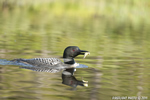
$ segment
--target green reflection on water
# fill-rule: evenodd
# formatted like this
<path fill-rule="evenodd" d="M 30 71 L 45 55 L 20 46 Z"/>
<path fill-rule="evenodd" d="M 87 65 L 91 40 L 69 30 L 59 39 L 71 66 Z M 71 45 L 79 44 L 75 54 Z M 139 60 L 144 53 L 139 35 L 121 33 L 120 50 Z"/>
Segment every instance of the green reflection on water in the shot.
<path fill-rule="evenodd" d="M 83 60 L 78 57 L 77 61 L 87 65 L 91 68 L 98 70 L 97 74 L 94 70 L 86 69 L 77 71 L 75 75 L 79 78 L 83 76 L 89 81 L 89 88 L 80 88 L 75 92 L 71 92 L 66 90 L 61 83 L 61 79 L 59 76 L 49 77 L 49 73 L 42 73 L 47 75 L 42 77 L 37 73 L 33 73 L 30 71 L 19 69 L 16 67 L 9 66 L 5 67 L 1 66 L 2 70 L 1 79 L 2 81 L 0 85 L 3 90 L 11 92 L 10 94 L 2 92 L 3 96 L 1 97 L 7 97 L 15 95 L 14 97 L 19 98 L 21 97 L 25 99 L 30 95 L 31 98 L 38 97 L 34 99 L 43 99 L 45 96 L 45 100 L 50 98 L 59 99 L 57 100 L 63 99 L 74 100 L 96 98 L 100 100 L 108 100 L 113 96 L 134 96 L 141 92 L 141 95 L 149 96 L 149 78 L 150 74 L 148 74 L 149 68 L 150 38 L 149 34 L 150 30 L 149 26 L 150 22 L 149 17 L 150 16 L 149 9 L 149 0 L 138 1 L 136 0 L 121 0 L 109 1 L 111 0 L 89 1 L 84 0 L 76 1 L 71 1 L 65 0 L 65 2 L 44 0 L 42 2 L 39 0 L 32 2 L 29 0 L 14 1 L 8 0 L 1 0 L 0 3 L 0 55 L 1 59 L 27 58 L 40 57 L 53 57 L 62 56 L 64 48 L 70 45 L 76 45 L 83 49 L 90 51 L 92 54 Z M 42 88 L 34 87 L 34 84 L 44 84 Z M 20 75 L 22 72 L 25 81 L 21 80 Z M 22 93 L 16 94 L 19 92 L 12 92 L 16 89 L 16 91 L 25 91 Z M 43 94 L 39 97 L 39 90 Z M 44 81 L 38 81 L 41 77 Z M 34 91 L 31 94 L 26 91 Z M 50 81 L 54 79 L 54 83 Z M 47 88 L 48 87 L 56 87 L 54 88 Z M 25 87 L 21 86 L 23 83 Z M 23 95 L 24 92 L 28 94 Z M 49 79 L 47 82 L 46 78 Z M 62 89 L 58 88 L 62 87 Z"/>

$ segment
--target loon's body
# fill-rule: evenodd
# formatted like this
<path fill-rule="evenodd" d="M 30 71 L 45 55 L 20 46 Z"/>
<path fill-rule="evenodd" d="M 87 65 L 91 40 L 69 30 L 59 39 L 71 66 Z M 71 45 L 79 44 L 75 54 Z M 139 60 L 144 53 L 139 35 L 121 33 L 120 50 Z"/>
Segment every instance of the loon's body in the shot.
<path fill-rule="evenodd" d="M 63 58 L 64 58 L 64 62 L 63 62 L 57 58 L 37 58 L 29 59 L 25 59 L 19 58 L 21 59 L 17 59 L 11 60 L 16 62 L 18 63 L 22 63 L 27 65 L 31 65 L 29 66 L 24 66 L 20 68 L 22 68 L 29 69 L 35 71 L 41 71 L 55 73 L 65 69 L 74 68 L 80 64 L 75 63 L 75 62 L 74 58 L 79 55 L 82 54 L 86 54 L 88 52 L 89 55 L 89 52 L 84 50 L 80 50 L 77 46 L 71 46 L 67 47 L 64 51 Z"/>

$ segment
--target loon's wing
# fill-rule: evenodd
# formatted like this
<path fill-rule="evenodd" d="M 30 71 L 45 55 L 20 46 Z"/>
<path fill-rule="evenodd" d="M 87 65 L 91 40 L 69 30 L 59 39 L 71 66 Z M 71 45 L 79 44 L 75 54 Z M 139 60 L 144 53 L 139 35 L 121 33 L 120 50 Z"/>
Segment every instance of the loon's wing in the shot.
<path fill-rule="evenodd" d="M 25 59 L 19 58 L 21 59 L 15 59 L 11 61 L 16 61 L 17 63 L 21 63 L 34 66 L 38 67 L 49 66 L 53 66 L 58 64 L 62 64 L 61 60 L 60 60 L 56 58 L 37 58 L 29 59 Z"/>
<path fill-rule="evenodd" d="M 27 59 L 23 59 L 19 58 L 21 59 L 17 59 L 11 60 L 17 63 L 20 63 L 18 64 L 24 66 L 19 68 L 29 69 L 34 71 L 47 72 L 55 73 L 60 71 L 64 69 L 62 65 L 64 64 L 58 59 L 56 58 L 39 58 Z"/>

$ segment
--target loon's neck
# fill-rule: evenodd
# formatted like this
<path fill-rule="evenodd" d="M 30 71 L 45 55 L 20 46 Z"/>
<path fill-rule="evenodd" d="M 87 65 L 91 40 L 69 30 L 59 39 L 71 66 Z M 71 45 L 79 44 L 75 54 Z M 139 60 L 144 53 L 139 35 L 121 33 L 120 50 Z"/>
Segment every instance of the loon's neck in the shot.
<path fill-rule="evenodd" d="M 74 64 L 75 62 L 74 58 L 62 58 L 64 59 L 64 63 L 67 64 Z"/>

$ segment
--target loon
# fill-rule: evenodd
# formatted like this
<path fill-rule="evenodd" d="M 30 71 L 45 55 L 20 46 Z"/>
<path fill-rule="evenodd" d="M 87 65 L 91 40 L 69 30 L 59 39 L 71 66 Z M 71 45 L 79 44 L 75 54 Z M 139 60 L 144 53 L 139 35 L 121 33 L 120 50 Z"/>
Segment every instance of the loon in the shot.
<path fill-rule="evenodd" d="M 63 56 L 64 62 L 63 62 L 57 58 L 40 58 L 26 59 L 22 59 L 22 58 L 11 60 L 14 62 L 25 64 L 30 66 L 24 66 L 19 68 L 29 69 L 35 71 L 46 72 L 55 73 L 60 71 L 63 70 L 71 68 L 75 68 L 75 67 L 79 66 L 79 64 L 75 62 L 74 58 L 79 55 L 84 55 L 84 58 L 91 53 L 88 51 L 78 49 L 80 48 L 76 46 L 68 46 L 64 51 Z"/>

